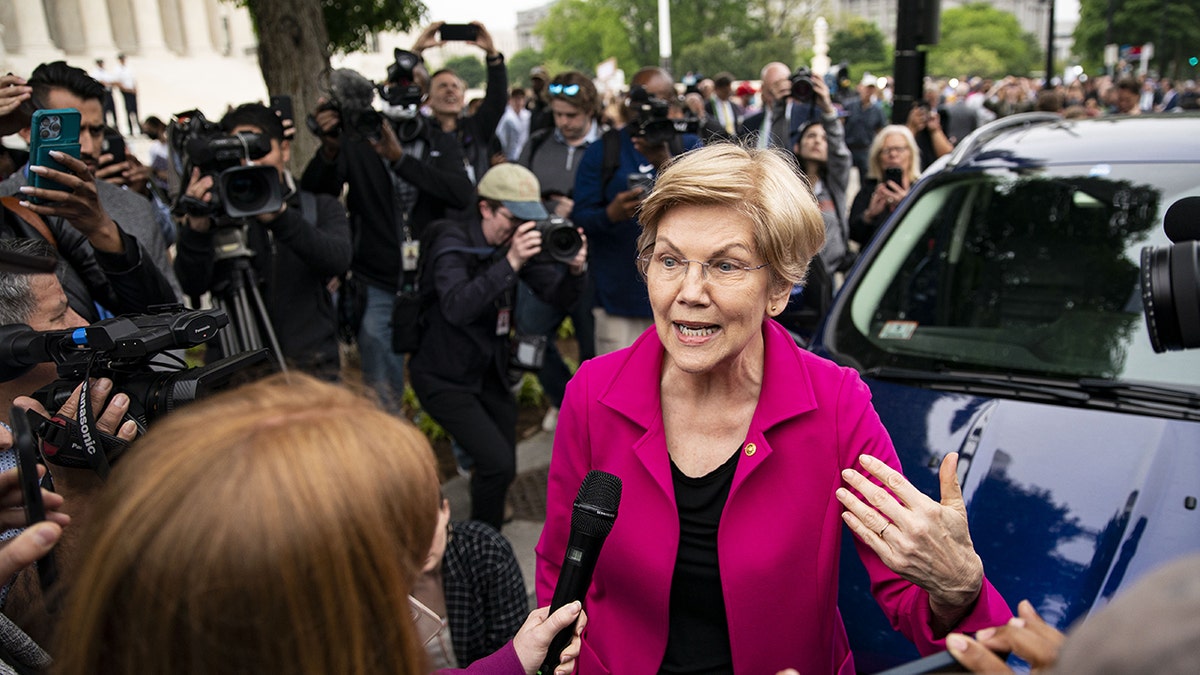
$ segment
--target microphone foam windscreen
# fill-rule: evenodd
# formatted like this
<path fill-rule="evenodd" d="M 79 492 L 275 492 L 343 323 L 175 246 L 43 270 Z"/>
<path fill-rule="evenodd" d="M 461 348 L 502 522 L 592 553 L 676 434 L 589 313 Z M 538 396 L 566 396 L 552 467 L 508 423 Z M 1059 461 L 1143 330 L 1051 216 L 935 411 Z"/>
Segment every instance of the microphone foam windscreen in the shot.
<path fill-rule="evenodd" d="M 621 479 L 613 474 L 593 469 L 586 474 L 575 501 L 572 516 L 572 529 L 593 536 L 606 537 L 614 524 L 621 497 L 622 487 Z"/>

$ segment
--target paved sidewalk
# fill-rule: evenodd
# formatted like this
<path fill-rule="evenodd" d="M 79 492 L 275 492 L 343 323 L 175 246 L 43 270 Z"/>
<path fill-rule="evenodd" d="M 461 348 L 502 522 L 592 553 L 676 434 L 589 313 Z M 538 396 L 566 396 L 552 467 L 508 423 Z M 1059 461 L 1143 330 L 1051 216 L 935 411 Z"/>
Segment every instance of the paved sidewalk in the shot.
<path fill-rule="evenodd" d="M 544 516 L 544 479 L 550 460 L 554 432 L 539 431 L 527 439 L 517 443 L 517 478 L 510 492 L 510 504 L 515 500 L 523 500 L 513 520 L 504 525 L 502 532 L 510 541 L 523 571 L 527 591 L 533 596 L 534 590 L 535 556 L 534 549 L 541 534 Z M 451 519 L 464 519 L 470 512 L 469 480 L 459 476 L 455 476 L 443 484 L 443 492 L 451 504 Z M 541 494 L 523 494 L 532 490 L 542 490 Z"/>

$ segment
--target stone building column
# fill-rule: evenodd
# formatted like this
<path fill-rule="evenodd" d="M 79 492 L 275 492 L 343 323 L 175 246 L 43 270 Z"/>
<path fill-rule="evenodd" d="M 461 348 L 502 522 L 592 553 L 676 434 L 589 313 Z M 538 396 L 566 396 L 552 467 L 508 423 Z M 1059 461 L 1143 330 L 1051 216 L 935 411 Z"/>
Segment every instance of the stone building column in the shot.
<path fill-rule="evenodd" d="M 181 0 L 180 4 L 185 34 L 187 56 L 207 56 L 215 53 L 210 30 L 210 15 L 207 0 Z"/>
<path fill-rule="evenodd" d="M 107 0 L 79 0 L 79 8 L 81 13 L 85 44 L 89 54 L 94 55 L 106 55 L 118 51 L 115 45 Z"/>
<path fill-rule="evenodd" d="M 137 34 L 138 56 L 143 57 L 159 57 L 168 55 L 168 49 L 165 41 L 162 20 L 158 0 L 133 0 L 131 7 Z"/>
<path fill-rule="evenodd" d="M 25 0 L 11 2 L 20 38 L 20 48 L 18 52 L 20 56 L 44 62 L 63 59 L 63 52 L 54 45 L 50 38 L 47 15 L 44 4 L 39 0 Z"/>

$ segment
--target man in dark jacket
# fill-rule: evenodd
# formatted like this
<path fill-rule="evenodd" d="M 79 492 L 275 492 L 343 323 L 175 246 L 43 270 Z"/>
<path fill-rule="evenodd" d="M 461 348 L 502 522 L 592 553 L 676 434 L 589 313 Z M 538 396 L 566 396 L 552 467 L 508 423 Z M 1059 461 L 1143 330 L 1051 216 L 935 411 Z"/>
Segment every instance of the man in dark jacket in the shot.
<path fill-rule="evenodd" d="M 478 217 L 467 223 L 444 220 L 431 229 L 425 249 L 421 283 L 423 302 L 421 345 L 409 362 L 413 387 L 425 411 L 444 427 L 475 462 L 471 484 L 472 518 L 501 528 L 507 489 L 515 476 L 517 405 L 508 379 L 512 317 L 518 277 L 545 300 L 564 309 L 575 301 L 583 287 L 586 264 L 586 241 L 569 265 L 538 258 L 543 238 L 533 222 L 548 217 L 541 203 L 541 188 L 535 176 L 522 166 L 505 163 L 492 168 L 479 183 Z"/>
<path fill-rule="evenodd" d="M 296 190 L 286 165 L 290 157 L 290 143 L 284 139 L 283 125 L 274 112 L 257 102 L 241 106 L 226 114 L 220 125 L 229 134 L 251 133 L 265 135 L 270 141 L 272 151 L 254 162 L 276 168 L 284 186 L 285 200 L 279 211 L 246 219 L 242 233 L 267 311 L 284 359 L 293 366 L 328 380 L 338 380 L 340 368 L 336 317 L 327 287 L 329 280 L 345 272 L 350 265 L 351 245 L 346 212 L 337 200 L 327 195 L 314 195 Z M 175 269 L 186 294 L 196 297 L 210 290 L 218 296 L 238 283 L 232 260 L 218 260 L 214 245 L 221 228 L 242 228 L 243 223 L 232 222 L 221 214 L 190 213 L 184 217 L 185 227 L 181 227 Z M 185 194 L 204 203 L 211 203 L 214 178 L 210 175 L 201 176 L 197 168 L 191 176 Z"/>
<path fill-rule="evenodd" d="M 426 224 L 445 216 L 448 208 L 465 209 L 470 203 L 474 188 L 465 169 L 463 152 L 455 137 L 436 130 L 430 120 L 416 113 L 415 105 L 384 110 L 389 117 L 382 126 L 380 140 L 374 140 L 351 129 L 343 129 L 341 112 L 325 105 L 313 115 L 323 143 L 303 174 L 301 188 L 338 197 L 348 183 L 347 205 L 350 215 L 353 255 L 351 265 L 352 284 L 342 287 L 342 294 L 362 293 L 366 307 L 356 331 L 364 379 L 393 410 L 398 410 L 404 386 L 404 356 L 393 352 L 391 320 L 394 296 L 402 276 L 401 249 L 419 241 Z M 334 74 L 349 81 L 356 77 L 364 86 L 367 105 L 373 96 L 373 85 L 359 74 L 342 69 Z M 411 74 L 423 89 L 429 83 L 423 65 L 416 65 Z M 399 85 L 404 73 L 391 68 L 387 87 Z M 416 55 L 400 51 L 398 61 Z"/>

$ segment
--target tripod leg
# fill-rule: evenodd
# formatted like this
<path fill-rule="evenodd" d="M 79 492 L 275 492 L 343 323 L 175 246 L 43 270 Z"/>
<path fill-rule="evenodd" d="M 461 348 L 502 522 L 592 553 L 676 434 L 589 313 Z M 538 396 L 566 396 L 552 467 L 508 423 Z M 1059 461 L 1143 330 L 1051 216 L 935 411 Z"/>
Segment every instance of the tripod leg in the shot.
<path fill-rule="evenodd" d="M 262 331 L 267 339 L 281 372 L 287 372 L 287 367 L 272 323 L 257 285 L 252 278 L 247 280 L 250 294 L 258 311 L 257 315 L 261 320 Z"/>

